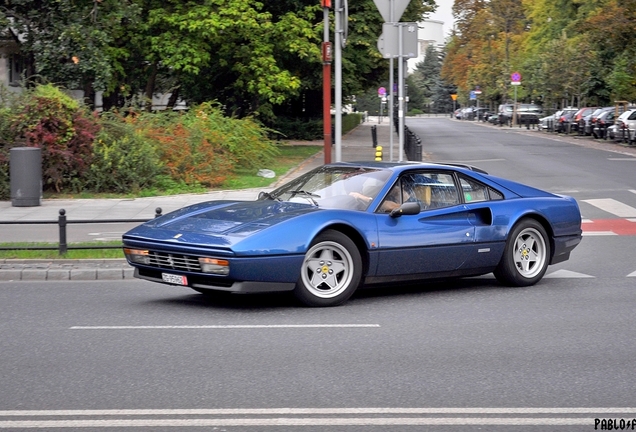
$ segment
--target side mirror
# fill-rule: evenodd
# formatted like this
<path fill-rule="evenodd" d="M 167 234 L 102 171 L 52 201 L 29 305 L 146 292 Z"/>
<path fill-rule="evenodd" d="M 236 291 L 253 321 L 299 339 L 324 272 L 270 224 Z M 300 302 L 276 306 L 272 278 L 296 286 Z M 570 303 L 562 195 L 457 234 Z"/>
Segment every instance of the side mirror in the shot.
<path fill-rule="evenodd" d="M 416 215 L 420 213 L 420 207 L 419 203 L 415 202 L 408 202 L 403 204 L 399 207 L 393 210 L 389 213 L 390 217 L 396 218 L 405 215 Z"/>

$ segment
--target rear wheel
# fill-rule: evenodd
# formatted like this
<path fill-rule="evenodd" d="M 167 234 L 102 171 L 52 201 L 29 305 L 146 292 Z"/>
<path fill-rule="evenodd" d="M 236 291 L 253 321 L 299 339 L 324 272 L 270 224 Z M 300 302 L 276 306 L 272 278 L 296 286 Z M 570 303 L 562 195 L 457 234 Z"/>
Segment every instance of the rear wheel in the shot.
<path fill-rule="evenodd" d="M 297 299 L 306 305 L 323 307 L 340 305 L 350 298 L 360 283 L 362 272 L 362 262 L 360 253 L 353 241 L 341 232 L 329 230 L 316 237 L 306 254 L 302 264 L 300 277 L 293 292 Z"/>
<path fill-rule="evenodd" d="M 502 284 L 512 286 L 528 286 L 536 284 L 544 275 L 549 264 L 550 246 L 548 235 L 542 225 L 534 219 L 523 219 L 514 227 L 509 236 L 502 259 L 494 272 L 496 277 Z"/>

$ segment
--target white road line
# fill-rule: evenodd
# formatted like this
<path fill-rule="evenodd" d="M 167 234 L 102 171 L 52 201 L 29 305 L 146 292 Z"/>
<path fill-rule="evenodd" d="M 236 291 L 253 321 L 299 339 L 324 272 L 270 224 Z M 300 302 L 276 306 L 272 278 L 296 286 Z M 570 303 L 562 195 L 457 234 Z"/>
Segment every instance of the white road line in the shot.
<path fill-rule="evenodd" d="M 636 208 L 627 205 L 619 201 L 612 199 L 595 199 L 583 200 L 583 201 L 596 207 L 602 210 L 613 214 L 619 217 L 625 218 L 629 218 L 636 217 Z"/>
<path fill-rule="evenodd" d="M 57 410 L 0 410 L 0 416 L 4 417 L 33 416 L 99 416 L 156 415 L 326 415 L 330 414 L 337 415 L 351 414 L 355 415 L 368 414 L 503 414 L 511 415 L 532 414 L 636 414 L 636 407 L 484 407 L 471 407 L 467 408 L 449 407 L 421 407 L 417 408 L 397 407 L 364 407 L 354 408 L 228 408 L 206 409 L 117 409 Z"/>
<path fill-rule="evenodd" d="M 293 328 L 380 328 L 379 324 L 296 324 L 283 325 L 167 325 L 145 326 L 73 326 L 69 328 L 72 330 L 127 330 L 164 329 L 270 329 Z"/>
<path fill-rule="evenodd" d="M 242 426 L 385 426 L 453 425 L 457 426 L 474 425 L 552 426 L 571 425 L 593 426 L 597 417 L 631 420 L 636 416 L 636 408 L 625 407 L 521 408 L 445 408 L 282 408 L 260 409 L 154 409 L 66 410 L 10 410 L 0 411 L 1 417 L 30 417 L 47 416 L 47 420 L 0 420 L 0 428 L 41 428 L 136 427 L 219 427 Z M 181 416 L 178 418 L 125 418 L 128 416 Z M 76 419 L 59 417 L 78 417 L 80 416 L 107 417 L 116 415 L 120 418 L 112 418 Z M 208 418 L 197 418 L 187 419 L 182 416 L 200 416 L 202 415 L 213 416 Z M 556 417 L 528 417 L 532 415 L 541 415 L 556 414 Z M 460 417 L 444 417 L 450 414 L 460 415 Z M 559 417 L 559 415 L 569 415 L 578 417 Z M 357 417 L 341 417 L 346 415 L 357 415 Z M 504 417 L 487 417 L 494 414 Z M 471 417 L 461 417 L 461 415 L 474 415 Z M 330 417 L 316 417 L 319 415 L 327 415 Z M 406 414 L 410 417 L 398 417 Z M 245 416 L 257 416 L 249 419 Z M 581 415 L 592 416 L 587 418 Z"/>
<path fill-rule="evenodd" d="M 498 158 L 494 159 L 480 159 L 474 160 L 446 161 L 438 162 L 443 164 L 444 162 L 449 163 L 456 163 L 467 164 L 469 165 L 475 163 L 489 162 L 493 162 L 506 161 L 506 159 Z"/>
<path fill-rule="evenodd" d="M 151 419 L 127 420 L 58 420 L 36 421 L 0 421 L 0 428 L 20 429 L 35 428 L 46 429 L 55 428 L 124 427 L 213 427 L 250 426 L 266 427 L 271 426 L 408 426 L 439 425 L 467 426 L 472 425 L 499 426 L 570 426 L 577 425 L 592 427 L 595 423 L 595 418 L 479 418 L 458 418 L 284 418 L 262 419 L 173 419 L 155 420 Z"/>
<path fill-rule="evenodd" d="M 607 158 L 607 160 L 614 161 L 636 161 L 636 158 L 634 157 L 625 157 L 623 158 Z"/>

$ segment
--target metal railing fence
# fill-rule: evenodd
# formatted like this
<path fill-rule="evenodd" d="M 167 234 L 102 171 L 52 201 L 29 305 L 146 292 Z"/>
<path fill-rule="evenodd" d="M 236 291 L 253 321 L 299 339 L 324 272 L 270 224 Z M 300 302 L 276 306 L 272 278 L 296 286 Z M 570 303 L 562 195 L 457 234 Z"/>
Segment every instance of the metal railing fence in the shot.
<path fill-rule="evenodd" d="M 42 220 L 4 221 L 0 221 L 0 225 L 58 225 L 59 239 L 57 246 L 22 246 L 0 247 L 0 250 L 58 250 L 59 255 L 64 255 L 70 250 L 107 249 L 115 249 L 122 248 L 123 245 L 101 245 L 79 246 L 70 246 L 67 242 L 67 226 L 71 224 L 93 224 L 116 223 L 143 223 L 152 219 L 104 219 L 96 220 L 92 219 L 88 220 L 68 220 L 65 209 L 60 209 L 57 220 Z M 155 209 L 155 218 L 162 216 L 162 209 L 159 207 Z"/>

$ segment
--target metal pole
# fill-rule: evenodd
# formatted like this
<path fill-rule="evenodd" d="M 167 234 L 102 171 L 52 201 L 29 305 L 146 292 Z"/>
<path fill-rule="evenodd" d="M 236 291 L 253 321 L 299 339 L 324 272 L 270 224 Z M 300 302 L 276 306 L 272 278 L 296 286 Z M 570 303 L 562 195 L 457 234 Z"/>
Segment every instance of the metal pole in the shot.
<path fill-rule="evenodd" d="M 389 158 L 392 163 L 393 159 L 393 150 L 394 144 L 393 140 L 394 110 L 394 65 L 393 56 L 390 59 L 390 81 L 389 85 L 390 89 L 389 96 L 389 148 L 390 146 Z"/>
<path fill-rule="evenodd" d="M 514 96 L 513 115 L 513 119 L 510 126 L 518 124 L 517 123 L 517 118 L 516 120 L 517 112 L 517 85 L 514 85 Z"/>
<path fill-rule="evenodd" d="M 398 123 L 399 146 L 399 162 L 403 161 L 404 145 L 404 72 L 403 51 L 403 24 L 398 24 L 398 29 L 399 33 L 398 38 L 399 43 L 398 77 L 398 117 L 399 125 Z"/>
<path fill-rule="evenodd" d="M 394 143 L 393 136 L 394 118 L 393 120 L 394 108 L 394 64 L 393 57 L 391 57 L 390 62 L 389 95 L 389 146 L 390 150 L 389 155 L 389 160 L 393 162 L 393 149 Z M 393 23 L 394 21 L 394 0 L 390 0 L 390 22 Z"/>
<path fill-rule="evenodd" d="M 324 28 L 323 43 L 323 123 L 324 145 L 324 164 L 331 163 L 331 146 L 332 142 L 331 129 L 331 66 L 332 48 L 329 39 L 329 10 L 330 2 L 323 1 Z"/>
<path fill-rule="evenodd" d="M 58 213 L 59 213 L 58 219 L 59 233 L 59 242 L 58 251 L 59 255 L 63 255 L 67 253 L 67 247 L 68 249 L 67 240 L 67 234 L 66 230 L 67 224 L 66 212 L 64 209 L 60 209 Z"/>
<path fill-rule="evenodd" d="M 342 0 L 336 0 L 335 19 L 335 34 L 334 38 L 335 50 L 335 162 L 342 162 L 341 149 L 342 123 L 342 15 Z"/>

